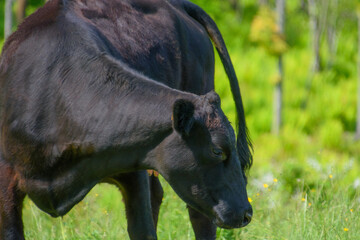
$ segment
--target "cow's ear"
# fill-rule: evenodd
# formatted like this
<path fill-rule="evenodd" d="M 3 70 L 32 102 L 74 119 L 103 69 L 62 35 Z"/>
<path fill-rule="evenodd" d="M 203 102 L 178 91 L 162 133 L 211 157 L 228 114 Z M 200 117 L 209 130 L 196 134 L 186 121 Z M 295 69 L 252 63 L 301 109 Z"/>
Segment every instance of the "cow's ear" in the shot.
<path fill-rule="evenodd" d="M 181 134 L 186 136 L 189 135 L 194 123 L 194 108 L 195 108 L 193 103 L 187 100 L 181 99 L 175 101 L 173 108 L 173 117 L 172 115 L 173 125 L 174 129 Z"/>

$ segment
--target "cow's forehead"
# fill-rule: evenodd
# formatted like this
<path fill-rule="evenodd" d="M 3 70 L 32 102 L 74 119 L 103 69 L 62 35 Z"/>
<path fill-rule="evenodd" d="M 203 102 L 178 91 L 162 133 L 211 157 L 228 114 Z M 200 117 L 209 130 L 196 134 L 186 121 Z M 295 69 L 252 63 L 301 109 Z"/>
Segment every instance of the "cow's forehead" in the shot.
<path fill-rule="evenodd" d="M 210 130 L 226 128 L 226 121 L 223 120 L 226 120 L 224 114 L 222 114 L 222 112 L 218 111 L 221 109 L 215 108 L 217 107 L 212 104 L 206 108 L 205 117 L 205 124 Z"/>
<path fill-rule="evenodd" d="M 225 134 L 231 134 L 232 130 L 231 124 L 230 123 L 225 115 L 221 109 L 219 103 L 210 102 L 208 99 L 203 99 L 201 105 L 200 103 L 198 114 L 203 123 L 209 131 L 213 131 L 222 132 Z"/>

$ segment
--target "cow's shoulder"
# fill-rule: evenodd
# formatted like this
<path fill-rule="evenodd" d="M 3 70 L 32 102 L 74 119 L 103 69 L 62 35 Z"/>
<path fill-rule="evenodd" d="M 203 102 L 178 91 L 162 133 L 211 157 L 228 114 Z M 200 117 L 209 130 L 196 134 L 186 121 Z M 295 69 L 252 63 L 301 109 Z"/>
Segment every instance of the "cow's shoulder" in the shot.
<path fill-rule="evenodd" d="M 34 13 L 28 17 L 19 25 L 17 30 L 13 34 L 9 36 L 5 43 L 3 47 L 0 65 L 1 63 L 0 70 L 4 71 L 7 67 L 10 58 L 16 51 L 22 42 L 26 40 L 29 36 L 37 31 L 45 28 L 50 25 L 54 23 L 59 15 L 61 10 L 63 6 L 64 0 L 52 0 L 47 3 L 42 7 L 40 8 Z"/>

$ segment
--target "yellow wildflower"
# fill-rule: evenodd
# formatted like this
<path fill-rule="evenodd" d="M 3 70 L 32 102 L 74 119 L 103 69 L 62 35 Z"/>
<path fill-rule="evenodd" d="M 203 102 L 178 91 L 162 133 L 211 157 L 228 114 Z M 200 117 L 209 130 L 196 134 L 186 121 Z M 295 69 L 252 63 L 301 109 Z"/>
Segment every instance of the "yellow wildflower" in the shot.
<path fill-rule="evenodd" d="M 304 202 L 305 200 L 305 198 L 303 198 L 300 200 Z"/>
<path fill-rule="evenodd" d="M 278 181 L 279 180 L 275 178 L 274 177 L 273 182 L 277 183 Z"/>
<path fill-rule="evenodd" d="M 260 196 L 260 193 L 257 193 L 256 196 Z"/>
<path fill-rule="evenodd" d="M 269 185 L 265 183 L 266 184 L 263 184 L 264 189 L 265 188 L 268 188 L 269 186 Z"/>
<path fill-rule="evenodd" d="M 253 202 L 252 201 L 252 200 L 249 196 L 248 199 L 249 203 Z"/>
<path fill-rule="evenodd" d="M 329 178 L 332 179 L 333 177 L 332 173 L 331 175 L 330 173 Z"/>
<path fill-rule="evenodd" d="M 350 212 L 353 212 L 353 209 L 350 209 Z"/>
<path fill-rule="evenodd" d="M 313 203 L 308 203 L 309 208 L 312 204 Z"/>
<path fill-rule="evenodd" d="M 346 232 L 350 230 L 348 228 L 344 228 L 344 232 L 345 230 Z"/>

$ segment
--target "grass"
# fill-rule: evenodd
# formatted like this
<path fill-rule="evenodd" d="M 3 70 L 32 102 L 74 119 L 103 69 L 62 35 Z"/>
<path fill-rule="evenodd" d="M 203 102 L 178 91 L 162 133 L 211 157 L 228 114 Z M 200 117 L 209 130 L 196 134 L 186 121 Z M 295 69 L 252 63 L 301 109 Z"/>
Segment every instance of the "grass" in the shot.
<path fill-rule="evenodd" d="M 76 206 L 66 215 L 62 218 L 53 218 L 42 212 L 34 205 L 30 199 L 26 199 L 24 205 L 23 215 L 26 239 L 42 239 L 46 240 L 51 239 L 128 239 L 124 206 L 120 192 L 114 186 L 107 184 L 100 184 L 93 189 L 86 197 L 85 199 Z M 166 183 L 164 183 L 166 194 L 164 198 L 158 228 L 158 235 L 159 239 L 194 239 L 193 235 L 188 217 L 186 213 L 187 212 L 185 204 L 180 200 Z"/>
<path fill-rule="evenodd" d="M 343 168 L 329 174 L 325 172 L 317 172 L 321 176 L 314 185 L 309 186 L 306 179 L 293 178 L 294 192 L 290 195 L 286 180 L 280 174 L 277 178 L 270 172 L 258 178 L 252 178 L 247 189 L 254 209 L 254 216 L 250 225 L 242 229 L 230 230 L 218 229 L 217 239 L 299 239 L 357 239 L 360 234 L 360 207 L 359 203 L 360 193 L 352 186 L 343 187 L 340 183 L 343 176 L 347 170 Z M 54 219 L 39 210 L 30 200 L 26 199 L 23 210 L 26 239 L 129 239 L 127 235 L 125 214 L 121 195 L 115 187 L 106 184 L 102 184 L 95 187 L 81 203 L 76 206 L 63 218 Z M 165 191 L 165 195 L 160 214 L 158 229 L 158 239 L 194 239 L 185 204 L 180 200 L 165 181 L 161 178 Z"/>
<path fill-rule="evenodd" d="M 124 216 L 124 208 L 121 199 L 120 193 L 110 186 L 102 185 L 94 188 L 82 202 L 81 202 L 65 216 L 62 218 L 53 218 L 42 212 L 28 199 L 25 200 L 23 214 L 25 229 L 25 235 L 27 239 L 83 239 L 127 239 L 126 226 L 126 220 Z"/>

